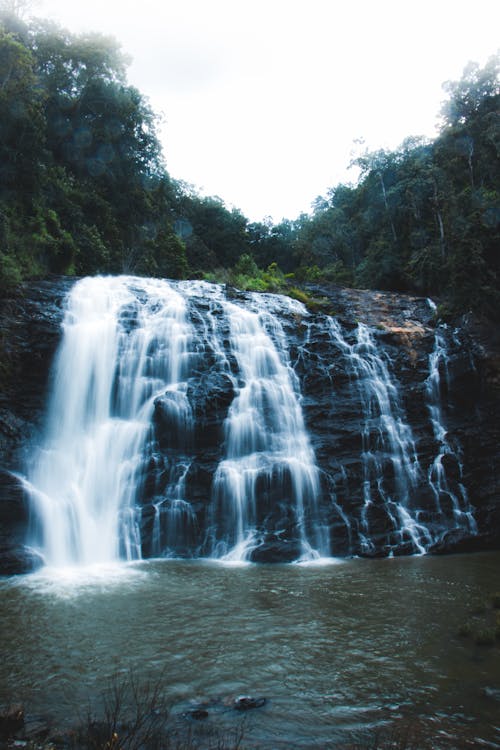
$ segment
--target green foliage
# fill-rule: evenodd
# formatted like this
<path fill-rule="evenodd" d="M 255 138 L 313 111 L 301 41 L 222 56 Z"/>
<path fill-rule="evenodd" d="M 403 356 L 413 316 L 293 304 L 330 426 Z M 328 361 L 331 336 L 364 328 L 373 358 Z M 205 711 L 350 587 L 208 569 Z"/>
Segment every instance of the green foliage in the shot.
<path fill-rule="evenodd" d="M 75 271 L 74 265 L 77 252 L 77 247 L 71 234 L 62 228 L 59 216 L 53 209 L 49 209 L 44 216 L 38 215 L 35 220 L 34 230 L 31 237 L 32 241 L 33 251 L 43 267 L 54 273 L 72 275 Z"/>
<path fill-rule="evenodd" d="M 237 209 L 228 210 L 221 199 L 214 197 L 202 198 L 192 192 L 179 198 L 177 207 L 178 217 L 182 222 L 184 227 L 190 226 L 190 234 L 186 239 L 187 256 L 193 270 L 212 270 L 220 266 L 228 268 L 234 265 L 243 253 L 248 252 L 248 240 L 246 232 L 247 220 Z"/>
<path fill-rule="evenodd" d="M 185 245 L 174 233 L 173 226 L 178 196 L 163 166 L 160 147 L 155 134 L 155 118 L 141 94 L 125 82 L 126 60 L 115 41 L 97 34 L 74 36 L 50 23 L 33 21 L 29 27 L 10 12 L 0 15 L 0 243 L 0 288 L 9 289 L 25 278 L 53 273 L 75 274 L 114 273 L 132 269 L 139 273 L 185 277 L 188 273 Z"/>
<path fill-rule="evenodd" d="M 271 263 L 265 270 L 259 268 L 250 254 L 243 254 L 232 269 L 219 268 L 215 271 L 204 274 L 205 280 L 229 285 L 247 291 L 274 293 L 284 294 L 300 301 L 311 311 L 333 314 L 330 301 L 324 297 L 318 297 L 301 288 L 291 284 L 294 274 L 285 275 L 276 262 Z"/>
<path fill-rule="evenodd" d="M 38 186 L 40 175 L 37 158 L 44 146 L 43 119 L 43 96 L 37 85 L 36 62 L 33 53 L 0 25 L 0 135 L 0 196 L 5 200 L 22 191 L 30 191 Z"/>
<path fill-rule="evenodd" d="M 351 286 L 353 282 L 353 277 L 352 273 L 344 264 L 342 260 L 338 260 L 322 268 L 315 264 L 311 266 L 301 266 L 296 269 L 294 273 L 289 275 L 289 279 L 294 279 L 300 282 L 319 283 L 326 281 L 335 283 L 344 286 Z"/>
<path fill-rule="evenodd" d="M 22 274 L 16 261 L 14 258 L 0 251 L 0 292 L 5 293 L 17 285 L 22 281 Z"/>
<path fill-rule="evenodd" d="M 273 261 L 267 268 L 267 270 L 262 273 L 262 278 L 267 287 L 267 291 L 279 293 L 285 290 L 287 286 L 284 273 L 279 267 L 277 263 Z"/>
<path fill-rule="evenodd" d="M 334 311 L 328 298 L 315 296 L 302 289 L 295 287 L 291 287 L 286 292 L 287 295 L 301 302 L 312 312 L 321 312 L 326 314 L 333 315 Z"/>
<path fill-rule="evenodd" d="M 296 266 L 291 248 L 296 239 L 301 223 L 301 218 L 294 222 L 283 220 L 279 225 L 273 225 L 271 221 L 255 222 L 247 226 L 246 234 L 251 253 L 260 267 L 266 267 L 275 261 L 286 274 L 293 271 Z"/>
<path fill-rule="evenodd" d="M 259 272 L 257 265 L 253 257 L 247 253 L 242 255 L 241 255 L 234 268 L 235 273 L 239 275 L 244 275 L 248 277 L 256 277 Z"/>
<path fill-rule="evenodd" d="M 230 270 L 220 267 L 219 267 L 207 272 L 202 273 L 202 278 L 206 281 L 212 283 L 225 284 L 229 284 Z"/>
<path fill-rule="evenodd" d="M 295 287 L 291 287 L 288 291 L 289 296 L 307 305 L 311 299 L 307 292 L 302 289 Z"/>
<path fill-rule="evenodd" d="M 135 263 L 127 270 L 144 275 L 166 277 L 174 279 L 181 279 L 186 277 L 188 270 L 185 249 L 181 241 L 167 228 L 159 231 L 154 240 L 147 241 Z"/>
<path fill-rule="evenodd" d="M 343 261 L 340 259 L 327 265 L 323 270 L 323 278 L 327 280 L 343 286 L 347 286 L 348 287 L 353 285 L 353 274 L 352 270 L 346 267 Z"/>
<path fill-rule="evenodd" d="M 288 289 L 288 283 L 283 273 L 276 262 L 270 264 L 266 270 L 259 269 L 253 258 L 248 254 L 243 254 L 238 260 L 234 267 L 229 270 L 226 274 L 206 275 L 207 280 L 216 280 L 244 290 L 262 292 L 287 293 Z"/>
<path fill-rule="evenodd" d="M 443 87 L 450 96 L 444 104 L 441 112 L 445 127 L 453 127 L 459 124 L 468 123 L 477 114 L 487 101 L 496 98 L 500 94 L 499 75 L 500 65 L 498 56 L 491 56 L 482 70 L 477 63 L 471 62 L 466 66 L 462 79 L 457 82 L 446 82 Z"/>
<path fill-rule="evenodd" d="M 445 84 L 449 99 L 442 109 L 442 133 L 432 142 L 409 137 L 398 150 L 362 154 L 355 162 L 361 174 L 357 185 L 337 185 L 315 201 L 313 215 L 273 224 L 270 219 L 250 223 L 237 208 L 228 209 L 219 197 L 200 197 L 191 186 L 172 180 L 166 171 L 156 132 L 156 118 L 142 94 L 126 82 L 127 59 L 114 39 L 97 34 L 74 35 L 47 21 L 24 22 L 19 14 L 25 1 L 3 2 L 0 17 L 0 290 L 8 290 L 24 279 L 53 273 L 78 274 L 130 272 L 179 278 L 205 275 L 248 290 L 290 293 L 319 310 L 323 304 L 298 287 L 302 283 L 329 283 L 414 292 L 440 296 L 448 314 L 471 309 L 495 319 L 500 303 L 500 195 L 499 145 L 500 141 L 498 57 L 492 57 L 484 68 L 469 63 L 460 81 Z"/>
<path fill-rule="evenodd" d="M 387 238 L 379 238 L 370 243 L 365 257 L 357 267 L 355 280 L 357 286 L 370 288 L 406 290 L 407 285 L 401 265 L 401 257 L 395 250 Z"/>
<path fill-rule="evenodd" d="M 313 216 L 304 221 L 294 241 L 296 263 L 295 278 L 305 280 L 330 279 L 339 283 L 392 290 L 406 290 L 443 297 L 450 313 L 473 310 L 495 319 L 500 301 L 500 226 L 499 161 L 500 125 L 498 111 L 500 102 L 499 59 L 495 55 L 482 70 L 476 63 L 468 65 L 460 82 L 445 84 L 450 98 L 443 108 L 443 129 L 434 143 L 417 138 L 407 139 L 397 151 L 365 153 L 354 162 L 361 172 L 358 186 L 339 186 L 329 191 L 326 198 L 317 199 Z"/>

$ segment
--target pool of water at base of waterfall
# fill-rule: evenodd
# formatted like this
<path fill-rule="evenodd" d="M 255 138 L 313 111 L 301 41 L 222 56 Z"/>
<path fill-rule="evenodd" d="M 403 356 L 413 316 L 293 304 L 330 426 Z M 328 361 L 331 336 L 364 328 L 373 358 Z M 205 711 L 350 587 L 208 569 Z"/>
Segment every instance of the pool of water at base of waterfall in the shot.
<path fill-rule="evenodd" d="M 494 629 L 498 617 L 491 601 L 498 589 L 499 551 L 457 556 L 335 560 L 312 565 L 232 565 L 208 561 L 158 560 L 100 568 L 45 570 L 29 576 L 3 579 L 0 583 L 0 632 L 2 643 L 0 666 L 0 704 L 22 701 L 28 713 L 48 716 L 52 724 L 63 727 L 74 726 L 89 707 L 98 715 L 106 691 L 118 680 L 159 686 L 177 731 L 233 733 L 243 725 L 243 747 L 276 748 L 346 747 L 378 732 L 407 731 L 420 737 L 416 746 L 437 748 L 500 747 L 500 643 L 479 646 L 474 635 Z M 233 701 L 240 695 L 266 698 L 264 706 L 243 712 L 234 710 Z M 191 710 L 198 705 L 207 710 L 207 717 L 193 723 Z M 469 628 L 470 636 L 459 634 Z"/>

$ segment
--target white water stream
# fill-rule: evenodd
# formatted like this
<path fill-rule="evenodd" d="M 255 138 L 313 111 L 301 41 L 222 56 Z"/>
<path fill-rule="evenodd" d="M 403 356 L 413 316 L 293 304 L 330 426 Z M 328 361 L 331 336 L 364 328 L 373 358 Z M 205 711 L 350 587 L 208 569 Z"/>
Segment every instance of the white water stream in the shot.
<path fill-rule="evenodd" d="M 119 278 L 86 278 L 73 287 L 67 302 L 62 343 L 55 363 L 53 389 L 49 404 L 46 434 L 28 477 L 32 486 L 33 518 L 33 543 L 42 549 L 47 564 L 55 566 L 112 562 L 121 559 L 133 560 L 141 557 L 139 530 L 135 505 L 141 482 L 155 399 L 159 394 L 170 393 L 180 421 L 188 421 L 189 408 L 185 398 L 185 379 L 188 366 L 191 329 L 186 319 L 184 298 L 165 281 Z"/>
<path fill-rule="evenodd" d="M 221 518 L 220 529 L 216 523 L 214 556 L 229 559 L 245 559 L 261 539 L 266 518 L 276 512 L 276 504 L 281 505 L 283 523 L 292 523 L 299 530 L 300 544 L 299 559 L 305 559 L 330 555 L 327 535 L 320 522 L 318 499 L 320 493 L 318 471 L 305 427 L 294 375 L 286 350 L 286 341 L 278 319 L 269 314 L 270 300 L 264 296 L 254 300 L 256 310 L 245 309 L 229 302 L 222 303 L 229 320 L 231 336 L 231 347 L 239 368 L 236 396 L 230 408 L 225 426 L 226 442 L 226 457 L 219 465 L 214 480 L 214 518 Z M 279 538 L 285 529 L 274 528 L 274 536 Z M 272 334 L 266 330 L 265 322 L 272 327 Z"/>
<path fill-rule="evenodd" d="M 372 546 L 370 536 L 369 511 L 374 502 L 382 502 L 392 525 L 396 544 L 410 538 L 417 552 L 424 553 L 432 538 L 426 527 L 418 522 L 418 515 L 411 506 L 412 493 L 419 479 L 420 468 L 411 429 L 405 418 L 397 385 L 390 372 L 389 364 L 384 354 L 378 347 L 368 327 L 360 323 L 357 328 L 355 344 L 347 342 L 339 325 L 335 319 L 329 318 L 330 337 L 347 359 L 348 367 L 354 386 L 359 390 L 362 406 L 362 453 L 364 472 L 363 490 L 364 506 L 361 511 L 361 530 L 367 552 Z M 385 485 L 383 463 L 390 462 L 394 480 L 389 488 Z"/>
<path fill-rule="evenodd" d="M 429 359 L 429 369 L 430 373 L 426 383 L 428 399 L 428 405 L 434 436 L 438 447 L 438 451 L 433 462 L 429 468 L 428 477 L 429 484 L 434 494 L 437 513 L 439 517 L 439 521 L 445 528 L 448 524 L 453 528 L 463 528 L 471 533 L 477 533 L 477 527 L 462 479 L 462 466 L 458 452 L 449 442 L 442 407 L 442 379 L 448 387 L 447 349 L 443 329 L 437 328 L 435 336 L 435 345 Z M 450 480 L 446 468 L 447 459 L 455 468 L 458 478 L 453 484 Z M 443 505 L 447 502 L 451 507 L 451 513 L 447 513 Z"/>

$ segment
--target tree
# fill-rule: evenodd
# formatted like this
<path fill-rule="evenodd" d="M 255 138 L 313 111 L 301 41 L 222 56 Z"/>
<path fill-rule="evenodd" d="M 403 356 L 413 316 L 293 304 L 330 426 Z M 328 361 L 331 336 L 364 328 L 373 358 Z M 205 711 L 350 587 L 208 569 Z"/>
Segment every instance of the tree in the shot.
<path fill-rule="evenodd" d="M 33 8 L 35 4 L 34 0 L 1 0 L 0 5 L 0 15 L 12 17 L 22 18 L 26 16 L 29 10 Z"/>
<path fill-rule="evenodd" d="M 443 86 L 444 90 L 448 93 L 448 98 L 443 104 L 441 112 L 444 128 L 467 124 L 476 115 L 489 99 L 497 99 L 500 93 L 499 73 L 500 67 L 500 59 L 498 54 L 490 57 L 482 69 L 477 62 L 469 62 L 465 68 L 462 78 L 456 82 L 447 81 Z"/>
<path fill-rule="evenodd" d="M 2 114 L 0 121 L 0 195 L 13 190 L 17 193 L 24 191 L 32 192 L 38 171 L 37 155 L 43 145 L 44 119 L 42 109 L 42 98 L 38 89 L 34 69 L 34 60 L 31 52 L 0 26 L 0 110 Z"/>
<path fill-rule="evenodd" d="M 184 245 L 178 240 L 172 228 L 175 189 L 163 166 L 161 150 L 155 131 L 156 119 L 141 93 L 125 82 L 126 59 L 115 40 L 95 34 L 75 36 L 48 22 L 34 21 L 27 24 L 9 14 L 0 19 L 0 104 L 2 111 L 0 126 L 0 210 L 3 242 L 0 272 L 11 284 L 24 277 L 51 271 L 62 273 L 118 272 L 133 266 L 143 273 L 185 275 L 187 268 Z"/>

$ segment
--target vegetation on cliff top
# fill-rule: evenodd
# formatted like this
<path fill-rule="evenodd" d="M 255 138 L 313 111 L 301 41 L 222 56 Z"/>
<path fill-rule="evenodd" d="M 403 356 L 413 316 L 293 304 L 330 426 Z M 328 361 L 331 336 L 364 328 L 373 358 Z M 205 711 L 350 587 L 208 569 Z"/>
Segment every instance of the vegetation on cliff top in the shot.
<path fill-rule="evenodd" d="M 357 185 L 337 185 L 315 201 L 313 213 L 279 223 L 248 221 L 238 209 L 228 209 L 218 197 L 200 197 L 190 186 L 170 179 L 155 130 L 156 118 L 142 94 L 126 82 L 126 58 L 114 40 L 97 34 L 75 36 L 47 21 L 32 20 L 27 24 L 5 9 L 0 16 L 0 289 L 4 292 L 26 278 L 58 274 L 130 273 L 177 278 L 205 275 L 250 289 L 304 294 L 297 287 L 307 280 L 442 296 L 452 311 L 471 309 L 493 318 L 500 302 L 499 259 L 498 255 L 500 214 L 498 160 L 500 144 L 498 57 L 492 57 L 483 69 L 469 63 L 460 82 L 446 84 L 448 99 L 443 107 L 441 133 L 433 142 L 409 137 L 397 151 L 366 153 L 355 161 L 361 172 Z"/>

